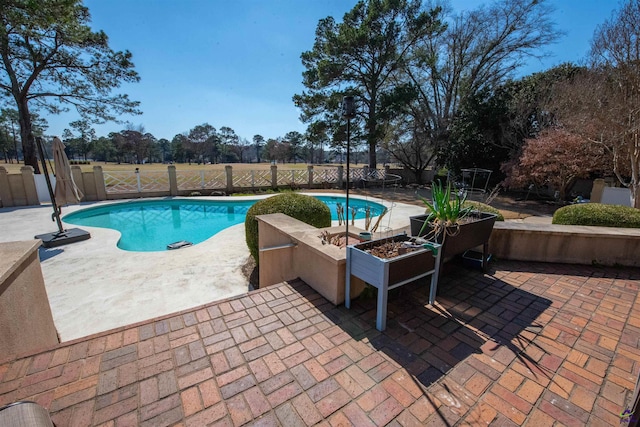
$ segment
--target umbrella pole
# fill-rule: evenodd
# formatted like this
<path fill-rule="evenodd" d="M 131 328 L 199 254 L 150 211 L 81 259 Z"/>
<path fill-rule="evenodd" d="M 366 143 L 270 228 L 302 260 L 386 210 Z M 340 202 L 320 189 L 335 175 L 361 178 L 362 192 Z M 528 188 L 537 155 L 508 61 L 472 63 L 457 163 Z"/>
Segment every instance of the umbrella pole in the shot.
<path fill-rule="evenodd" d="M 55 196 L 50 179 L 45 159 L 43 146 L 41 137 L 37 137 L 36 140 L 44 174 L 51 200 L 54 212 L 52 216 L 56 220 L 60 235 L 66 231 L 63 228 L 62 223 L 60 217 L 60 211 L 55 200 Z"/>

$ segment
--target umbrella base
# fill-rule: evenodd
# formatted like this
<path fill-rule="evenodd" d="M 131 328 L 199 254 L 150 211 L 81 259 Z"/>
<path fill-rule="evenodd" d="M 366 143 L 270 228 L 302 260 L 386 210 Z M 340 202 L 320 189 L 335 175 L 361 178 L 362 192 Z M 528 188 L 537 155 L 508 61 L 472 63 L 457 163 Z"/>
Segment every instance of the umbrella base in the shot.
<path fill-rule="evenodd" d="M 38 239 L 42 240 L 44 248 L 49 248 L 77 242 L 89 239 L 91 237 L 89 232 L 76 228 L 70 229 L 59 232 L 48 233 L 34 236 Z"/>

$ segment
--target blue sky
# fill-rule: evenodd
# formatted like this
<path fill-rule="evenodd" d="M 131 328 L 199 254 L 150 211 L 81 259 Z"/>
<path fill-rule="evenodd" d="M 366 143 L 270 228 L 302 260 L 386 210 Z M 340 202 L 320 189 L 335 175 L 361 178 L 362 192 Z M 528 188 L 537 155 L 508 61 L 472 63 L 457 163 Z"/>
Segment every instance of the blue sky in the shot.
<path fill-rule="evenodd" d="M 121 117 L 135 126 L 141 125 L 156 137 L 169 139 L 198 125 L 207 122 L 218 129 L 224 125 L 233 128 L 240 137 L 249 140 L 257 133 L 267 138 L 275 138 L 294 130 L 305 132 L 306 126 L 298 121 L 299 113 L 291 101 L 293 95 L 303 90 L 300 54 L 313 47 L 315 29 L 319 20 L 330 15 L 340 22 L 343 15 L 355 5 L 355 0 L 84 0 L 91 13 L 93 29 L 103 29 L 109 37 L 112 50 L 130 50 L 141 79 L 140 83 L 123 85 L 120 90 L 141 103 L 143 115 Z M 553 55 L 542 62 L 534 59 L 522 71 L 522 75 L 547 69 L 562 62 L 580 60 L 585 57 L 596 26 L 604 21 L 619 4 L 614 0 L 551 0 L 557 9 L 552 18 L 566 35 L 548 49 Z M 58 116 L 49 116 L 48 135 L 60 135 L 76 117 L 70 113 Z M 475 7 L 484 2 L 476 0 L 452 0 L 451 5 L 456 11 Z M 95 127 L 99 136 L 124 129 L 124 125 L 109 124 Z"/>

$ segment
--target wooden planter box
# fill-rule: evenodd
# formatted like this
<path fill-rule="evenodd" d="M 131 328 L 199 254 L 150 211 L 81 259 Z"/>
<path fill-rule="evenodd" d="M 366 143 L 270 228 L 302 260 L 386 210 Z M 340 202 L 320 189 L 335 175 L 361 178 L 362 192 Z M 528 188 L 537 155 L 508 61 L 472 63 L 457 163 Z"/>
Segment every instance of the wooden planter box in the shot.
<path fill-rule="evenodd" d="M 457 235 L 447 235 L 444 239 L 442 260 L 445 260 L 481 245 L 483 246 L 482 267 L 484 271 L 487 265 L 488 253 L 488 242 L 496 220 L 498 215 L 482 212 L 472 214 L 478 219 L 462 224 Z M 417 236 L 428 216 L 428 214 L 410 217 L 411 236 Z M 429 224 L 420 237 L 428 235 L 434 230 Z M 442 244 L 442 235 L 436 240 Z"/>
<path fill-rule="evenodd" d="M 435 254 L 429 249 L 422 248 L 393 258 L 379 258 L 365 251 L 377 245 L 390 241 L 399 242 L 410 240 L 409 236 L 403 234 L 387 238 L 369 241 L 347 247 L 345 299 L 345 306 L 350 309 L 351 277 L 353 276 L 366 282 L 378 289 L 376 328 L 381 331 L 386 328 L 386 320 L 388 291 L 426 276 L 431 275 L 431 281 L 429 301 L 433 305 L 436 293 L 441 251 L 441 246 L 435 243 L 431 245 L 435 248 Z"/>

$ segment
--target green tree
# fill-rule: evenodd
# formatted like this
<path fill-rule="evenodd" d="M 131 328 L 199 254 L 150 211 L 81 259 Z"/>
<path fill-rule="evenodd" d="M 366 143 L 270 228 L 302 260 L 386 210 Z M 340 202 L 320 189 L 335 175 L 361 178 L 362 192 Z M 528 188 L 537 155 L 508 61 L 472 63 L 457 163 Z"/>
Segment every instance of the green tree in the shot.
<path fill-rule="evenodd" d="M 310 156 L 309 160 L 312 164 L 314 161 L 314 154 L 317 150 L 317 163 L 322 164 L 324 161 L 324 146 L 329 140 L 327 131 L 328 131 L 325 121 L 317 121 L 309 124 L 307 128 L 305 139 L 308 141 L 309 154 Z M 315 149 L 318 145 L 319 149 Z"/>
<path fill-rule="evenodd" d="M 198 163 L 203 162 L 208 158 L 214 163 L 218 162 L 221 153 L 219 145 L 220 145 L 220 140 L 216 129 L 208 123 L 203 123 L 205 124 L 195 126 L 188 134 L 189 145 Z"/>
<path fill-rule="evenodd" d="M 0 115 L 0 124 L 3 134 L 6 139 L 6 143 L 12 145 L 13 151 L 9 148 L 8 150 L 13 152 L 16 162 L 19 162 L 19 155 L 20 151 L 18 144 L 19 123 L 17 110 L 8 108 L 2 108 Z"/>
<path fill-rule="evenodd" d="M 193 155 L 189 148 L 189 142 L 187 137 L 183 134 L 178 134 L 174 136 L 171 142 L 171 153 L 174 161 L 183 163 L 186 162 L 191 162 L 192 155 Z"/>
<path fill-rule="evenodd" d="M 387 134 L 385 138 L 385 148 L 392 154 L 393 158 L 405 168 L 412 171 L 417 183 L 422 184 L 422 179 L 423 173 L 431 164 L 437 153 L 431 144 L 425 143 L 428 139 L 428 135 L 425 134 L 424 128 L 420 126 L 408 115 L 400 115 L 394 120 L 394 124 L 387 129 Z"/>
<path fill-rule="evenodd" d="M 0 57 L 0 93 L 14 102 L 19 114 L 20 133 L 22 142 L 25 165 L 31 165 L 39 174 L 30 108 L 43 109 L 54 114 L 74 107 L 83 119 L 90 118 L 97 122 L 113 120 L 120 114 L 138 114 L 138 102 L 131 101 L 125 94 L 111 95 L 112 90 L 119 87 L 123 82 L 136 82 L 140 79 L 134 70 L 130 52 L 115 52 L 109 48 L 107 35 L 103 31 L 93 32 L 90 27 L 90 13 L 80 0 L 4 0 L 0 9 Z"/>
<path fill-rule="evenodd" d="M 20 128 L 18 111 L 10 108 L 3 108 L 0 113 L 0 125 L 11 141 L 13 147 L 12 152 L 17 162 L 19 162 L 19 156 L 22 150 L 18 143 L 18 137 Z M 31 113 L 32 131 L 35 136 L 44 136 L 44 132 L 48 127 L 47 121 L 34 112 L 35 113 Z"/>
<path fill-rule="evenodd" d="M 133 147 L 130 141 L 123 136 L 121 132 L 111 132 L 108 136 L 111 141 L 113 146 L 115 150 L 115 157 L 118 164 L 122 162 L 133 163 Z"/>
<path fill-rule="evenodd" d="M 77 155 L 82 156 L 84 160 L 87 160 L 88 153 L 92 150 L 93 142 L 96 138 L 96 133 L 87 120 L 77 120 L 70 123 L 70 125 L 78 134 L 74 134 L 70 129 L 65 129 L 63 133 L 63 138 L 68 147 L 71 152 Z"/>
<path fill-rule="evenodd" d="M 239 144 L 239 138 L 233 129 L 226 126 L 222 126 L 219 131 L 218 137 L 222 145 L 221 156 L 223 162 L 237 162 L 240 157 L 237 152 L 232 149 Z"/>
<path fill-rule="evenodd" d="M 460 174 L 462 168 L 479 168 L 488 169 L 494 172 L 492 177 L 496 179 L 496 172 L 500 172 L 500 165 L 509 159 L 511 152 L 502 146 L 504 131 L 510 131 L 505 124 L 509 119 L 508 100 L 499 95 L 505 95 L 504 90 L 489 94 L 484 92 L 466 98 L 451 125 L 448 144 L 442 146 L 438 154 L 439 162 L 456 175 Z"/>
<path fill-rule="evenodd" d="M 8 132 L 4 129 L 0 127 L 0 151 L 2 152 L 5 162 L 6 163 L 10 163 L 11 157 L 10 158 L 12 148 L 11 137 Z"/>
<path fill-rule="evenodd" d="M 277 160 L 281 159 L 280 158 L 281 146 L 281 142 L 277 139 L 269 138 L 266 142 L 264 147 L 264 151 L 263 158 L 270 161 Z"/>
<path fill-rule="evenodd" d="M 93 144 L 92 152 L 93 156 L 96 161 L 102 161 L 106 162 L 111 161 L 116 158 L 117 151 L 112 139 L 107 137 L 99 137 Z"/>
<path fill-rule="evenodd" d="M 407 95 L 413 94 L 406 86 L 394 80 L 394 76 L 402 67 L 408 53 L 413 46 L 426 41 L 443 30 L 444 26 L 440 21 L 441 8 L 424 11 L 420 0 L 361 0 L 343 18 L 340 24 L 330 17 L 320 20 L 316 29 L 316 39 L 312 50 L 302 53 L 301 57 L 304 68 L 303 81 L 307 91 L 293 97 L 295 104 L 302 109 L 301 119 L 306 123 L 322 120 L 328 123 L 340 122 L 340 100 L 345 95 L 353 95 L 359 100 L 358 113 L 364 127 L 363 131 L 369 150 L 369 165 L 373 168 L 377 166 L 376 147 L 384 132 L 385 123 L 397 112 L 398 106 L 408 102 Z M 354 127 L 361 125 L 358 121 L 353 123 Z"/>
<path fill-rule="evenodd" d="M 549 104 L 557 95 L 557 88 L 567 82 L 571 81 L 580 73 L 586 69 L 571 63 L 565 63 L 542 72 L 534 73 L 519 80 L 509 81 L 496 89 L 486 101 L 496 105 L 505 103 L 507 108 L 506 117 L 501 118 L 501 124 L 502 132 L 499 138 L 493 140 L 498 147 L 508 149 L 512 154 L 519 151 L 525 139 L 532 138 L 545 129 L 556 125 L 556 118 L 549 112 Z"/>
<path fill-rule="evenodd" d="M 229 152 L 231 156 L 228 161 L 240 162 L 241 163 L 250 162 L 250 157 L 248 154 L 251 148 L 250 142 L 245 138 L 239 138 L 237 142 L 229 147 Z"/>
<path fill-rule="evenodd" d="M 162 138 L 157 141 L 157 142 L 159 153 L 160 153 L 161 163 L 164 163 L 172 160 L 171 151 L 171 144 L 167 139 L 163 138 Z"/>
<path fill-rule="evenodd" d="M 149 141 L 149 146 L 147 160 L 148 163 L 152 163 L 156 162 L 159 163 L 163 163 L 163 155 L 161 147 L 159 142 L 150 132 L 144 135 Z"/>
<path fill-rule="evenodd" d="M 414 172 L 418 183 L 427 167 L 436 159 L 438 166 L 444 166 L 456 175 L 461 174 L 461 169 L 477 167 L 493 170 L 492 178 L 499 181 L 501 165 L 512 157 L 518 158 L 524 139 L 533 138 L 541 131 L 553 123 L 553 118 L 548 112 L 546 103 L 553 94 L 553 85 L 569 76 L 576 68 L 568 64 L 540 73 L 536 73 L 515 81 L 509 81 L 495 88 L 485 88 L 474 94 L 470 94 L 463 99 L 447 130 L 447 142 L 442 144 L 427 143 L 433 135 L 427 132 L 410 115 L 397 118 L 396 122 L 405 121 L 391 128 L 387 138 L 387 145 L 395 160 Z"/>
<path fill-rule="evenodd" d="M 289 161 L 293 160 L 296 164 L 304 141 L 304 135 L 297 131 L 291 131 L 286 133 L 283 139 L 283 142 L 289 145 L 288 159 Z"/>
<path fill-rule="evenodd" d="M 122 160 L 132 163 L 141 164 L 146 160 L 150 160 L 151 151 L 156 139 L 152 134 L 146 133 L 142 125 L 137 126 L 129 125 L 128 128 L 117 133 L 111 133 L 110 136 L 113 141 L 117 151 L 118 163 Z"/>
<path fill-rule="evenodd" d="M 415 45 L 405 64 L 401 81 L 407 80 L 417 92 L 417 98 L 405 112 L 410 118 L 400 117 L 394 124 L 395 146 L 392 152 L 407 167 L 417 172 L 424 164 L 424 159 L 436 155 L 449 143 L 453 120 L 467 99 L 490 93 L 507 81 L 524 62 L 525 58 L 545 56 L 544 46 L 554 41 L 560 34 L 550 20 L 551 7 L 546 0 L 499 0 L 492 4 L 456 14 L 450 12 L 446 31 L 434 35 L 428 42 Z M 405 155 L 410 151 L 420 153 L 421 157 L 412 158 Z M 403 148 L 404 143 L 408 145 L 408 149 Z"/>
<path fill-rule="evenodd" d="M 558 85 L 570 80 L 583 69 L 569 62 L 542 72 L 534 73 L 517 80 L 509 81 L 495 88 L 487 88 L 466 97 L 462 102 L 449 128 L 448 143 L 441 145 L 437 153 L 439 165 L 445 166 L 456 174 L 460 174 L 460 169 L 476 167 L 493 170 L 492 179 L 501 179 L 500 164 L 509 160 L 512 165 L 522 153 L 522 148 L 525 140 L 534 138 L 541 132 L 557 123 L 554 115 L 550 113 L 549 102 L 557 96 L 556 89 Z"/>
<path fill-rule="evenodd" d="M 613 12 L 612 16 L 596 29 L 592 42 L 589 67 L 580 70 L 571 78 L 555 87 L 554 97 L 550 100 L 548 108 L 553 114 L 556 121 L 569 131 L 582 137 L 584 141 L 603 147 L 613 156 L 613 172 L 621 183 L 630 189 L 632 206 L 640 209 L 640 96 L 638 90 L 640 86 L 640 7 L 640 0 L 628 0 L 621 3 L 621 8 Z"/>
<path fill-rule="evenodd" d="M 64 129 L 62 136 L 62 140 L 65 146 L 65 151 L 71 159 L 76 159 L 80 155 L 80 151 L 78 147 L 81 145 L 81 141 L 79 144 L 77 141 L 79 138 L 73 135 L 72 131 L 68 129 Z"/>

